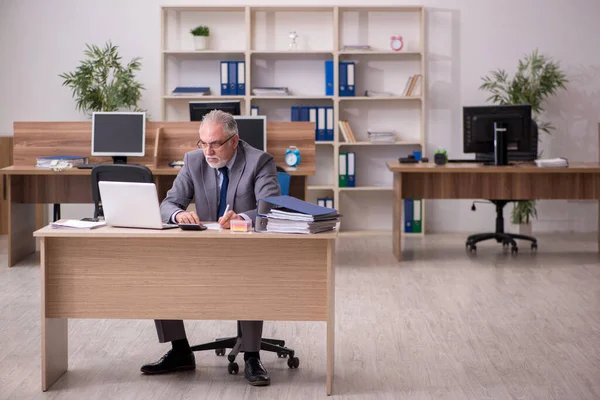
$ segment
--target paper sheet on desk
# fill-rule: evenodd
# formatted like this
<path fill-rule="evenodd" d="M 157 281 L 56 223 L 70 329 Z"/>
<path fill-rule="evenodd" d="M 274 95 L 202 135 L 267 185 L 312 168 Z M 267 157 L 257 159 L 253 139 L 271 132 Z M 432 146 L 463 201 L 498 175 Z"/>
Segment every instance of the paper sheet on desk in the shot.
<path fill-rule="evenodd" d="M 219 223 L 208 223 L 203 225 L 206 226 L 208 230 L 221 230 Z"/>

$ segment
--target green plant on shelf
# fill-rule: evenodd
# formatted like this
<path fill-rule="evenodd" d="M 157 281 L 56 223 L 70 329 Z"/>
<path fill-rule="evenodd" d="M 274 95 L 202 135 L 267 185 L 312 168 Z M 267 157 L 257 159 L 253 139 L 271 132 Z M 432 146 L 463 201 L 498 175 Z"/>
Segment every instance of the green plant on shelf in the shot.
<path fill-rule="evenodd" d="M 139 71 L 141 67 L 140 58 L 135 56 L 127 65 L 121 65 L 121 57 L 118 52 L 118 48 L 109 41 L 104 48 L 87 44 L 84 53 L 87 58 L 81 62 L 74 72 L 69 72 L 58 75 L 64 79 L 63 85 L 72 88 L 72 95 L 76 100 L 76 106 L 79 111 L 87 113 L 99 111 L 143 111 L 138 106 L 141 96 L 141 92 L 145 87 L 135 79 L 135 71 Z"/>
<path fill-rule="evenodd" d="M 555 94 L 560 89 L 566 89 L 565 85 L 568 81 L 565 74 L 560 67 L 559 63 L 544 55 L 539 54 L 537 49 L 530 54 L 518 61 L 517 70 L 514 76 L 510 77 L 504 69 L 499 69 L 482 78 L 483 82 L 480 87 L 481 90 L 488 90 L 491 94 L 487 100 L 495 104 L 506 105 L 529 104 L 532 109 L 532 117 L 540 130 L 549 134 L 556 129 L 551 123 L 541 121 L 540 116 L 544 111 L 543 105 L 549 97 Z M 528 224 L 533 217 L 538 217 L 535 205 L 535 200 L 517 201 L 512 214 L 512 223 L 517 224 Z"/>
<path fill-rule="evenodd" d="M 194 36 L 206 36 L 206 37 L 210 35 L 210 28 L 206 26 L 200 25 L 190 30 L 190 33 Z"/>

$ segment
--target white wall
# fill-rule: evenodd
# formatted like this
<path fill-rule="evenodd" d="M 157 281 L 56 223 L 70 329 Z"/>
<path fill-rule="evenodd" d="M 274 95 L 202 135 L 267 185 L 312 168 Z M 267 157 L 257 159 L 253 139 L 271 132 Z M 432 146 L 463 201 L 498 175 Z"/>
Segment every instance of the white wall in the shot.
<path fill-rule="evenodd" d="M 567 91 L 549 101 L 546 119 L 559 127 L 553 137 L 543 136 L 542 147 L 547 157 L 566 156 L 572 161 L 596 161 L 598 157 L 597 125 L 600 120 L 600 53 L 598 49 L 600 2 L 593 0 L 484 0 L 381 1 L 377 4 L 422 4 L 428 7 L 428 92 L 427 139 L 430 156 L 439 147 L 448 149 L 453 158 L 469 157 L 462 154 L 461 106 L 485 104 L 486 93 L 478 90 L 483 75 L 498 67 L 513 72 L 518 59 L 535 48 L 561 62 L 570 80 Z M 160 56 L 159 52 L 160 30 L 159 7 L 163 5 L 208 4 L 212 2 L 137 0 L 106 1 L 76 0 L 1 0 L 0 8 L 0 135 L 11 135 L 13 121 L 36 120 L 84 120 L 84 116 L 77 112 L 69 90 L 61 86 L 60 73 L 73 70 L 82 58 L 85 43 L 103 44 L 109 39 L 119 46 L 124 60 L 142 56 L 142 71 L 137 75 L 146 88 L 141 106 L 155 116 L 160 116 Z M 492 206 L 478 205 L 477 213 L 470 212 L 470 201 L 427 201 L 427 231 L 477 231 L 494 229 L 494 211 Z M 596 229 L 597 203 L 542 201 L 538 207 L 540 218 L 535 224 L 535 231 L 592 231 Z M 78 217 L 88 214 L 89 206 L 63 206 L 63 217 Z M 335 2 L 326 0 L 301 2 L 307 5 L 363 5 L 364 1 Z M 272 0 L 228 2 L 232 5 L 278 5 L 284 2 Z"/>

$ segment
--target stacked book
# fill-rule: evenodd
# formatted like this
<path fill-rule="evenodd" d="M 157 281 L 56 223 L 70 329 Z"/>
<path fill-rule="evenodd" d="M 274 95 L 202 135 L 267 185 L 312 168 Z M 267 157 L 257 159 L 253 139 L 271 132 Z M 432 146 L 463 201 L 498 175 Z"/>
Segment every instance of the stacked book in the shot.
<path fill-rule="evenodd" d="M 210 95 L 210 87 L 188 87 L 178 86 L 170 93 L 174 96 L 205 96 Z"/>
<path fill-rule="evenodd" d="M 396 142 L 396 136 L 395 132 L 389 131 L 368 131 L 368 134 L 370 142 L 375 143 L 392 143 Z"/>
<path fill-rule="evenodd" d="M 257 96 L 285 96 L 289 95 L 289 92 L 287 87 L 257 87 L 252 89 L 252 93 Z"/>
<path fill-rule="evenodd" d="M 300 200 L 290 196 L 276 196 L 259 200 L 258 205 L 258 215 L 256 219 L 255 228 L 256 232 L 286 233 L 293 234 L 313 234 L 335 230 L 340 220 L 341 215 L 335 209 L 320 206 Z"/>

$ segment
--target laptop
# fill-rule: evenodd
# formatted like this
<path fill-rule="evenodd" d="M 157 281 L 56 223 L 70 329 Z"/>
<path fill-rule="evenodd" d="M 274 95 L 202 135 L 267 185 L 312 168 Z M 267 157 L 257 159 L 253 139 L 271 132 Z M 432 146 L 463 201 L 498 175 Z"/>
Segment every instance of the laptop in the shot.
<path fill-rule="evenodd" d="M 154 183 L 125 182 L 107 181 L 101 181 L 98 183 L 104 216 L 107 225 L 118 227 L 158 229 L 164 229 L 177 228 L 178 224 L 166 224 L 162 222 L 156 187 Z"/>

